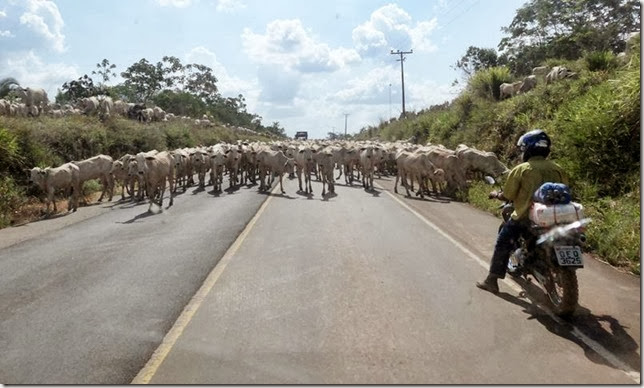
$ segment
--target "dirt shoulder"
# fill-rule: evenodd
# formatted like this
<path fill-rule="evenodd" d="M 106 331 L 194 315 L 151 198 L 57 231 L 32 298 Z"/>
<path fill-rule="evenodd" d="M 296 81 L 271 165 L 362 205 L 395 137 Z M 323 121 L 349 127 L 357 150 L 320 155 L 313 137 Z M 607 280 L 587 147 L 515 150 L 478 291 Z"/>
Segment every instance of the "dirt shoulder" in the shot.
<path fill-rule="evenodd" d="M 115 196 L 111 202 L 97 202 L 101 193 L 95 193 L 87 197 L 88 205 L 84 206 L 80 206 L 76 212 L 67 212 L 67 201 L 57 201 L 56 204 L 59 212 L 47 218 L 44 215 L 45 205 L 40 203 L 34 203 L 24 207 L 23 211 L 17 217 L 18 220 L 14 226 L 8 227 L 0 230 L 0 250 L 24 241 L 33 239 L 39 236 L 53 232 L 75 223 L 91 218 L 112 210 L 113 205 L 120 199 L 120 196 Z"/>

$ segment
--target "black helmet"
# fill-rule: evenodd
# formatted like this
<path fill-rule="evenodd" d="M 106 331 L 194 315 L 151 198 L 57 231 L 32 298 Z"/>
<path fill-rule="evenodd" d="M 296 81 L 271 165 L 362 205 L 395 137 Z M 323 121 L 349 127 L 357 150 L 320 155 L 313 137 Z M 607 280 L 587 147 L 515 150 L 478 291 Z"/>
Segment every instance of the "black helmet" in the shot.
<path fill-rule="evenodd" d="M 534 156 L 540 156 L 547 157 L 550 152 L 551 141 L 548 135 L 542 129 L 536 129 L 522 135 L 518 140 L 517 145 L 523 153 L 523 162 L 527 161 Z"/>

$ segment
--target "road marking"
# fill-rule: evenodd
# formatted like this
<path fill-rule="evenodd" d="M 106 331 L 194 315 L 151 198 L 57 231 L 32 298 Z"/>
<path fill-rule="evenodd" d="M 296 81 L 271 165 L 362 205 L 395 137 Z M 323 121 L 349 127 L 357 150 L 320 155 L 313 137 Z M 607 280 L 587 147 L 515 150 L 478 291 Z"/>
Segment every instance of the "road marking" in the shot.
<path fill-rule="evenodd" d="M 263 203 L 238 237 L 229 248 L 213 269 L 197 292 L 186 306 L 168 333 L 167 333 L 162 342 L 152 355 L 150 359 L 143 368 L 132 381 L 131 384 L 148 384 L 155 374 L 197 311 L 241 245 L 246 238 L 265 209 L 268 205 L 272 197 L 270 195 Z M 279 185 L 276 185 L 271 192 L 271 194 L 276 193 L 279 189 Z"/>
<path fill-rule="evenodd" d="M 559 325 L 572 327 L 571 334 L 581 341 L 603 358 L 615 368 L 619 369 L 636 382 L 640 383 L 641 376 L 639 372 L 633 370 L 624 362 L 600 344 L 587 336 L 575 326 L 567 323 L 557 316 L 548 308 L 531 299 L 534 304 L 542 310 Z M 378 184 L 374 184 L 379 188 L 386 193 L 393 199 L 427 225 L 452 243 L 459 249 L 485 269 L 489 269 L 489 263 L 479 257 L 437 226 L 389 191 Z M 501 280 L 516 292 L 520 293 L 524 290 L 516 283 L 511 281 L 507 278 Z"/>

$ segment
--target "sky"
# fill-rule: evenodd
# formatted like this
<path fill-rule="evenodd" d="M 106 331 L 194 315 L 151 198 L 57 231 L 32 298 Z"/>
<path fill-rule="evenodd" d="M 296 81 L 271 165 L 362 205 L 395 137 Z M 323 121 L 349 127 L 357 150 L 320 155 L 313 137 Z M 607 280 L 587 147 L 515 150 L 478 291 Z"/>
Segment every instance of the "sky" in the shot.
<path fill-rule="evenodd" d="M 309 131 L 309 138 L 326 138 L 329 132 L 352 134 L 367 126 L 374 126 L 402 113 L 402 88 L 400 56 L 390 54 L 397 51 L 414 52 L 404 56 L 405 111 L 416 111 L 454 99 L 463 87 L 451 85 L 461 74 L 453 67 L 470 46 L 496 48 L 504 35 L 501 28 L 510 24 L 516 12 L 527 0 L 214 0 L 0 0 L 0 78 L 13 77 L 23 86 L 44 88 L 52 101 L 63 83 L 91 73 L 104 58 L 117 66 L 115 70 L 118 75 L 143 57 L 154 64 L 166 56 L 176 56 L 183 64 L 198 63 L 211 67 L 218 80 L 217 87 L 224 97 L 245 96 L 248 111 L 262 117 L 262 124 L 268 126 L 277 121 L 291 138 L 297 131 Z M 107 84 L 116 85 L 123 80 L 119 75 Z"/>

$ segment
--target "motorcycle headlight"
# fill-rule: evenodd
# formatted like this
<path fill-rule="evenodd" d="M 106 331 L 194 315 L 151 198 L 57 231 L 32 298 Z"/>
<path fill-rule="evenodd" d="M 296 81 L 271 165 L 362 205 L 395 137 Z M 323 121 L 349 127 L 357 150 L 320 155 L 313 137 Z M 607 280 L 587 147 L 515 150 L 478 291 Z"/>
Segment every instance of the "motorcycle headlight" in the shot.
<path fill-rule="evenodd" d="M 581 244 L 585 244 L 587 240 L 587 238 L 585 234 L 584 233 L 581 233 L 578 235 L 578 239 Z"/>

